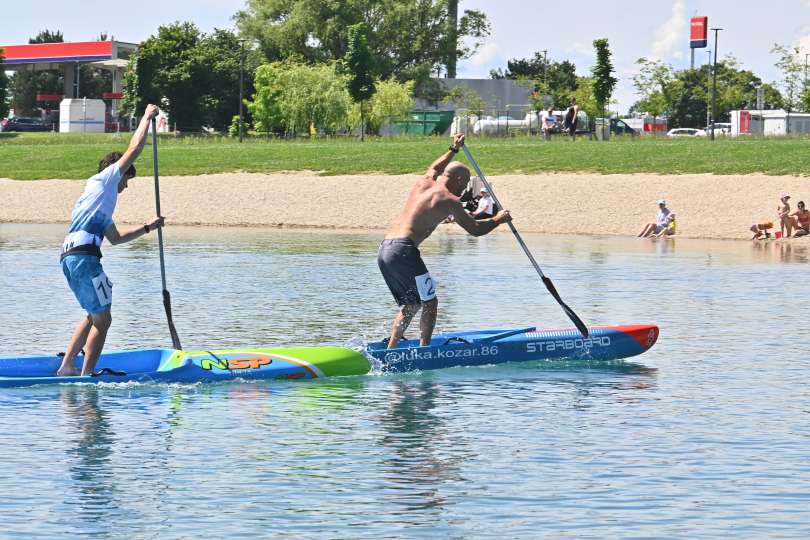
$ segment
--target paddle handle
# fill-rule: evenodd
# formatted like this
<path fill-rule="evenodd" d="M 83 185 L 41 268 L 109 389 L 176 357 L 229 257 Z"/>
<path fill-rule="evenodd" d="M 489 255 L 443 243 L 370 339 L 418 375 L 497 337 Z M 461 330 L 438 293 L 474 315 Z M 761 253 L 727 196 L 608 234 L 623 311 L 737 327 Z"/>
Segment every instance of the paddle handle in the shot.
<path fill-rule="evenodd" d="M 157 231 L 158 237 L 160 266 L 164 309 L 166 314 L 173 347 L 174 349 L 183 350 L 180 341 L 174 325 L 172 315 L 170 294 L 167 288 L 166 277 L 164 251 L 162 232 L 162 227 L 158 227 Z M 159 219 L 161 216 L 160 201 L 160 189 L 159 185 L 157 131 L 156 118 L 153 117 L 151 122 L 152 134 L 153 162 L 154 183 L 156 215 Z"/>
<path fill-rule="evenodd" d="M 154 179 L 155 202 L 156 212 L 156 217 L 161 217 L 158 159 L 157 133 L 156 124 L 156 118 L 152 118 L 151 124 L 152 132 L 153 169 Z M 162 233 L 162 227 L 157 228 L 159 248 L 159 253 L 162 287 L 163 291 L 167 290 L 166 280 L 164 252 Z"/>

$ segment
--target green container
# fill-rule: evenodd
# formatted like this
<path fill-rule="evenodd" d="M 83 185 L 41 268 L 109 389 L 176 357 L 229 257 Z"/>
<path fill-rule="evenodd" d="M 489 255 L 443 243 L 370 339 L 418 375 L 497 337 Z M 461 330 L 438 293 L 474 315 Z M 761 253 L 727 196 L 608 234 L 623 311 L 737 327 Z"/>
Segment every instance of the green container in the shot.
<path fill-rule="evenodd" d="M 400 120 L 392 123 L 399 128 L 401 134 L 418 135 L 422 135 L 443 134 L 451 124 L 455 115 L 455 111 L 415 110 L 410 113 L 408 120 Z"/>

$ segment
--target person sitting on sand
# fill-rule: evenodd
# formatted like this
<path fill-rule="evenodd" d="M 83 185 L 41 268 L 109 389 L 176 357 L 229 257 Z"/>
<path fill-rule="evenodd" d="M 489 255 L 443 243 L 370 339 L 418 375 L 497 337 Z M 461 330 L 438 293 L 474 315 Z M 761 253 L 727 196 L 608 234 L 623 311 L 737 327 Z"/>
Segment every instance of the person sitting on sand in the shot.
<path fill-rule="evenodd" d="M 662 199 L 658 201 L 659 208 L 657 212 L 655 223 L 648 223 L 638 235 L 638 237 L 648 237 L 653 234 L 658 234 L 668 226 L 668 218 L 670 211 L 666 206 L 666 200 Z"/>
<path fill-rule="evenodd" d="M 487 188 L 482 186 L 479 193 L 480 196 L 475 210 L 469 214 L 476 220 L 491 219 L 494 214 L 494 201 Z"/>
<path fill-rule="evenodd" d="M 378 266 L 389 289 L 400 309 L 394 320 L 388 348 L 396 347 L 415 314 L 421 309 L 420 332 L 420 342 L 422 346 L 429 345 L 437 316 L 436 286 L 421 257 L 418 247 L 449 214 L 453 215 L 456 223 L 473 236 L 481 236 L 487 234 L 503 223 L 511 221 L 509 211 L 501 211 L 492 218 L 485 220 L 475 220 L 468 215 L 459 198 L 470 180 L 470 171 L 463 163 L 451 160 L 464 143 L 464 134 L 456 134 L 448 150 L 431 165 L 423 177 L 417 180 L 407 197 L 403 210 L 388 232 L 378 251 Z"/>
<path fill-rule="evenodd" d="M 791 225 L 795 230 L 794 237 L 804 236 L 810 234 L 810 211 L 806 210 L 804 201 L 797 202 L 798 210 L 792 214 Z"/>
<path fill-rule="evenodd" d="M 780 221 L 780 229 L 782 237 L 791 237 L 793 224 L 790 215 L 790 206 L 788 202 L 790 195 L 786 193 L 782 193 L 780 197 L 780 204 L 777 209 L 779 221 Z"/>
<path fill-rule="evenodd" d="M 125 152 L 110 152 L 99 162 L 98 173 L 88 180 L 83 193 L 74 206 L 70 225 L 62 247 L 61 258 L 62 270 L 74 295 L 87 314 L 76 327 L 57 373 L 61 376 L 91 375 L 102 350 L 111 321 L 112 284 L 100 265 L 101 252 L 100 247 L 105 237 L 113 245 L 129 242 L 164 225 L 164 218 L 160 217 L 151 222 L 124 232 L 119 231 L 112 219 L 119 194 L 128 187 L 128 182 L 136 173 L 133 163 L 143 150 L 151 119 L 157 115 L 159 109 L 154 105 L 148 105 L 144 115 Z M 83 348 L 85 353 L 81 372 L 74 367 L 75 358 Z"/>
<path fill-rule="evenodd" d="M 652 236 L 659 238 L 663 236 L 671 236 L 675 234 L 677 229 L 676 218 L 675 213 L 670 213 L 667 217 L 667 224 L 661 231 L 654 234 Z"/>
<path fill-rule="evenodd" d="M 749 230 L 754 233 L 752 240 L 760 239 L 763 235 L 765 239 L 771 238 L 770 237 L 769 229 L 773 228 L 773 222 L 763 222 L 765 223 L 753 224 Z"/>

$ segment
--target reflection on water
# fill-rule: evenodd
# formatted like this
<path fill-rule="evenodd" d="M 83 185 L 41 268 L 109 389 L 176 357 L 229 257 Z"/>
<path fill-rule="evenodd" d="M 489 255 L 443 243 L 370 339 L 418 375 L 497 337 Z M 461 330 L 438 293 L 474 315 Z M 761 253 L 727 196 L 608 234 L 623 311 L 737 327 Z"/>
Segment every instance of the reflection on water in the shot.
<path fill-rule="evenodd" d="M 261 382 L 209 385 L 108 385 L 11 389 L 0 392 L 0 452 L 5 459 L 0 485 L 3 538 L 101 537 L 105 538 L 282 537 L 330 538 L 621 537 L 806 537 L 810 522 L 806 511 L 810 489 L 807 360 L 801 353 L 810 337 L 801 312 L 808 289 L 803 277 L 810 241 L 735 242 L 526 235 L 527 243 L 568 304 L 591 324 L 655 322 L 662 330 L 654 349 L 628 362 L 559 361 L 444 370 L 422 374 L 379 375 L 306 382 Z M 223 228 L 167 228 L 166 235 L 168 281 L 177 329 L 188 348 L 357 342 L 385 336 L 395 307 L 376 267 L 376 249 L 382 234 Z M 440 288 L 439 330 L 536 325 L 541 328 L 570 325 L 508 233 L 478 238 L 441 234 L 423 244 L 423 255 Z M 79 312 L 59 270 L 57 255 L 63 226 L 0 225 L 0 289 L 6 302 L 0 313 L 0 350 L 5 354 L 63 351 Z M 105 250 L 104 267 L 115 283 L 114 319 L 109 348 L 168 346 L 154 237 Z"/>

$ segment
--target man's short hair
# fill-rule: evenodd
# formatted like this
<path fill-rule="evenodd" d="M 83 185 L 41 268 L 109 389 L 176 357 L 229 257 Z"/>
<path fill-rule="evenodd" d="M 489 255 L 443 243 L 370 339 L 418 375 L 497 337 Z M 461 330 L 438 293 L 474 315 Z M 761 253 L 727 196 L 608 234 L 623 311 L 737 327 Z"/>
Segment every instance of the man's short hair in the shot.
<path fill-rule="evenodd" d="M 111 152 L 106 155 L 99 161 L 98 168 L 98 172 L 101 172 L 111 165 L 115 163 L 121 159 L 123 155 L 122 152 Z M 126 172 L 122 171 L 122 177 L 127 176 L 136 177 L 136 170 L 134 165 L 130 165 Z"/>

